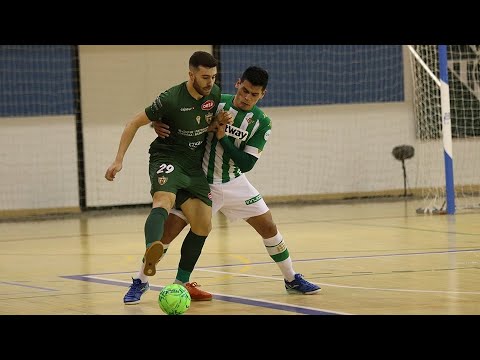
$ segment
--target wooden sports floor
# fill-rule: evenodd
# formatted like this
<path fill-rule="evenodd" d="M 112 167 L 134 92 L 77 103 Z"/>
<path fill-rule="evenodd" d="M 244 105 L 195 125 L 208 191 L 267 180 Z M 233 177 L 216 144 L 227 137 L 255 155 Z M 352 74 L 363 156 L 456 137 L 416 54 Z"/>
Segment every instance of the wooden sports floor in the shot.
<path fill-rule="evenodd" d="M 207 302 L 193 302 L 185 315 L 287 315 L 458 314 L 480 314 L 480 213 L 469 213 L 453 215 L 417 215 L 414 210 L 420 205 L 415 200 L 401 201 L 356 201 L 332 204 L 272 205 L 271 210 L 290 251 L 295 270 L 322 287 L 322 291 L 314 296 L 286 294 L 280 271 L 267 254 L 260 238 L 246 222 L 228 223 L 223 215 L 215 216 L 213 227 L 191 279 L 214 294 L 214 300 Z M 99 211 L 57 219 L 0 221 L 0 314 L 40 315 L 53 314 L 163 315 L 157 304 L 158 292 L 175 277 L 184 230 L 170 247 L 167 254 L 158 265 L 156 274 L 150 281 L 151 287 L 140 304 L 127 306 L 123 304 L 123 297 L 131 282 L 131 276 L 136 273 L 144 250 L 143 227 L 149 208 L 132 210 Z"/>

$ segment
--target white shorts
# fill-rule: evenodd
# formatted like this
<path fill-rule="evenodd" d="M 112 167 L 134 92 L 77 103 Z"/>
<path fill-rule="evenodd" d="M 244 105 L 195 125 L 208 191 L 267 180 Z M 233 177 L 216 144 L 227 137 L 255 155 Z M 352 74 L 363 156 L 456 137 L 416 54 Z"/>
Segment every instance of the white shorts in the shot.
<path fill-rule="evenodd" d="M 253 187 L 244 174 L 224 184 L 210 184 L 212 199 L 212 215 L 214 215 L 219 211 L 223 213 L 231 222 L 239 219 L 246 219 L 266 213 L 269 209 L 259 192 Z M 178 216 L 188 223 L 186 218 L 181 210 L 173 208 L 170 212 Z"/>

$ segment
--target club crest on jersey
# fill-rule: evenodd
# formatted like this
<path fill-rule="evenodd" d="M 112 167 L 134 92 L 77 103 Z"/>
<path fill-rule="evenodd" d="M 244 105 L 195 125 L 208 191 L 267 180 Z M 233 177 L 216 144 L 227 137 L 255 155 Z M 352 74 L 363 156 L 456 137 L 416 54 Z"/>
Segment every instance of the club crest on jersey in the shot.
<path fill-rule="evenodd" d="M 209 126 L 211 122 L 213 117 L 213 113 L 209 112 L 205 115 L 205 118 L 206 122 Z"/>
<path fill-rule="evenodd" d="M 249 133 L 246 131 L 231 125 L 227 124 L 226 123 L 225 131 L 226 135 L 242 141 L 245 141 L 247 138 Z"/>
<path fill-rule="evenodd" d="M 253 120 L 253 113 L 248 113 L 245 117 L 244 121 L 245 120 L 249 125 Z"/>
<path fill-rule="evenodd" d="M 201 118 L 200 116 L 196 116 L 196 120 L 198 124 L 200 124 Z"/>
<path fill-rule="evenodd" d="M 168 180 L 168 177 L 163 176 L 159 176 L 161 177 L 158 177 L 158 181 L 160 185 L 164 185 Z"/>
<path fill-rule="evenodd" d="M 215 104 L 213 100 L 209 100 L 205 101 L 201 106 L 201 109 L 204 110 L 211 110 L 214 106 Z"/>

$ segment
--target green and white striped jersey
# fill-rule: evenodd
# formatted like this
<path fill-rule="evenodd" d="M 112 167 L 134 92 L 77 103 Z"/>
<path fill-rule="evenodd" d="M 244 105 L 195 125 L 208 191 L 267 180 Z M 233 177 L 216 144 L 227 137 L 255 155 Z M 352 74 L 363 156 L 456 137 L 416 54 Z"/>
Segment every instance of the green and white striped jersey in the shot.
<path fill-rule="evenodd" d="M 249 111 L 244 111 L 236 108 L 233 104 L 234 95 L 222 94 L 220 102 L 218 106 L 217 113 L 222 110 L 229 111 L 234 116 L 234 120 L 232 124 L 226 126 L 226 134 L 229 140 L 238 148 L 249 154 L 259 158 L 266 144 L 271 132 L 271 120 L 262 110 L 255 106 Z M 225 183 L 243 174 L 228 154 L 224 153 L 224 149 L 217 139 L 214 133 L 208 133 L 207 140 L 202 165 L 209 184 L 216 184 Z"/>

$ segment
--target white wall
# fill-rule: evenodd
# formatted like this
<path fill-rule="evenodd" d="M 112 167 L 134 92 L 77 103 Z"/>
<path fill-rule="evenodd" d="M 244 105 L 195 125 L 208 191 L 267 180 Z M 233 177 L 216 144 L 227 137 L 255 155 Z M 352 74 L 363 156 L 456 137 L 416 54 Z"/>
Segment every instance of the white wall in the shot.
<path fill-rule="evenodd" d="M 343 194 L 353 194 L 396 189 L 403 189 L 403 177 L 400 163 L 390 154 L 394 146 L 414 143 L 414 128 L 413 115 L 408 104 L 379 104 L 340 106 L 320 106 L 296 108 L 295 112 L 285 108 L 270 108 L 264 109 L 272 120 L 272 133 L 266 148 L 256 166 L 255 170 L 246 175 L 265 197 L 290 195 Z"/>
<path fill-rule="evenodd" d="M 2 118 L 0 124 L 0 211 L 17 211 L 25 209 L 78 208 L 79 204 L 76 137 L 75 132 L 75 121 L 73 116 Z"/>

